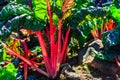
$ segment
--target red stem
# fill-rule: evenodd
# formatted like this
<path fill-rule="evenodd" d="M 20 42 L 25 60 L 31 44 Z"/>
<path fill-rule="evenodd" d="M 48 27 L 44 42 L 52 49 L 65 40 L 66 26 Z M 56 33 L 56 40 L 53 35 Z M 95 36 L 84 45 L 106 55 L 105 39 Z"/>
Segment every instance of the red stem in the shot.
<path fill-rule="evenodd" d="M 58 45 L 57 58 L 57 64 L 56 62 L 57 67 L 56 65 L 57 68 L 55 72 L 56 72 L 55 75 L 56 75 L 59 70 L 61 62 L 61 59 L 59 58 L 63 58 L 59 56 L 61 56 L 62 45 L 62 41 L 61 43 L 62 39 L 62 19 L 60 19 L 58 25 Z M 70 0 L 65 0 L 64 4 L 62 6 L 62 11 L 64 12 L 65 9 L 67 4 L 69 1 Z"/>
<path fill-rule="evenodd" d="M 55 40 L 54 35 L 56 30 L 56 26 L 53 25 L 52 17 L 52 13 L 51 9 L 50 2 L 49 0 L 46 0 L 47 3 L 48 13 L 50 20 L 50 50 L 51 60 L 50 58 L 51 62 L 51 64 L 52 70 L 51 68 L 52 73 L 51 71 L 51 75 L 54 79 L 55 76 L 54 76 L 56 69 L 56 65 L 57 67 L 56 63 L 57 55 L 56 51 L 57 49 L 56 45 L 57 45 L 55 42 Z"/>
<path fill-rule="evenodd" d="M 32 11 L 32 5 L 30 0 L 27 0 L 29 6 Z"/>
<path fill-rule="evenodd" d="M 29 60 L 28 57 L 29 50 L 28 49 L 27 45 L 24 40 L 21 40 L 21 42 L 23 45 L 25 53 L 24 57 L 28 60 Z M 24 76 L 25 80 L 27 80 L 27 76 L 28 68 L 28 64 L 26 63 L 24 63 Z"/>
<path fill-rule="evenodd" d="M 5 44 L 1 42 L 2 43 L 2 47 L 3 46 L 10 52 L 8 53 L 19 58 L 29 65 L 30 66 L 32 67 L 42 74 L 48 77 L 49 77 L 48 73 L 47 73 L 44 71 L 40 69 L 34 65 L 28 60 L 22 56 L 18 53 L 15 52 L 11 49 Z"/>
<path fill-rule="evenodd" d="M 61 30 L 62 32 L 62 19 L 60 19 L 58 25 L 58 45 L 57 49 L 58 47 L 57 54 L 57 64 L 56 62 L 57 67 L 56 65 L 57 68 L 55 72 L 56 72 L 55 75 L 56 75 L 59 70 L 60 66 L 60 62 L 61 62 L 59 58 L 60 58 L 61 53 L 61 49 L 62 43 L 61 44 L 62 35 Z"/>
<path fill-rule="evenodd" d="M 50 39 L 50 35 L 49 26 L 47 24 L 46 29 L 46 35 L 48 39 L 49 41 Z"/>
<path fill-rule="evenodd" d="M 65 63 L 66 61 L 68 49 L 68 47 L 67 47 L 64 54 L 64 59 L 63 57 L 62 63 Z"/>
<path fill-rule="evenodd" d="M 63 58 L 66 58 L 67 51 L 66 51 L 68 44 L 68 40 L 70 31 L 70 27 L 69 27 L 66 33 L 66 34 L 64 42 L 62 49 L 62 52 L 60 58 L 60 62 L 61 64 L 63 60 L 66 60 Z"/>
<path fill-rule="evenodd" d="M 120 68 L 120 62 L 118 61 L 118 57 L 116 55 L 114 58 L 116 63 L 119 68 Z"/>
<path fill-rule="evenodd" d="M 36 34 L 38 38 L 38 40 L 42 50 L 43 57 L 46 67 L 47 73 L 48 71 L 49 76 L 51 76 L 52 69 L 50 63 L 50 57 L 49 59 L 48 54 L 46 49 L 46 45 L 44 40 L 42 36 L 42 32 L 39 30 L 40 31 L 36 31 Z"/>

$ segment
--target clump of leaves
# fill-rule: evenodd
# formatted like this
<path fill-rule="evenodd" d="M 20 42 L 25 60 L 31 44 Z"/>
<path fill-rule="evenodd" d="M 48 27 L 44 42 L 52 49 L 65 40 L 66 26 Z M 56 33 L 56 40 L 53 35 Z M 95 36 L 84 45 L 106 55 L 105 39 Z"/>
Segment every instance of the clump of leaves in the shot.
<path fill-rule="evenodd" d="M 7 80 L 11 79 L 12 80 L 16 80 L 16 77 L 15 77 L 17 70 L 12 63 L 11 63 L 7 65 L 3 68 L 0 68 L 0 79 L 3 80 Z"/>

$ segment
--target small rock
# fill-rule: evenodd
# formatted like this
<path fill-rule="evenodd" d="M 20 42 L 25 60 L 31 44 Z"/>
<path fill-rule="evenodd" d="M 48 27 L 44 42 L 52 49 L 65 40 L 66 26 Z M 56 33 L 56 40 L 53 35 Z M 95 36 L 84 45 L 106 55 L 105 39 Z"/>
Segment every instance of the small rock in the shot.
<path fill-rule="evenodd" d="M 76 73 L 75 72 L 69 64 L 65 64 L 67 65 L 64 65 L 61 72 L 60 77 L 62 77 L 62 79 L 67 80 L 65 79 L 70 80 L 81 80 L 80 75 Z"/>
<path fill-rule="evenodd" d="M 92 51 L 98 51 L 98 52 L 102 50 L 103 49 L 103 45 L 101 40 L 95 39 L 97 40 L 95 40 L 89 44 L 82 50 L 80 52 L 78 55 L 78 60 L 80 64 L 85 63 L 90 63 L 94 60 L 95 56 L 96 55 L 92 54 Z"/>

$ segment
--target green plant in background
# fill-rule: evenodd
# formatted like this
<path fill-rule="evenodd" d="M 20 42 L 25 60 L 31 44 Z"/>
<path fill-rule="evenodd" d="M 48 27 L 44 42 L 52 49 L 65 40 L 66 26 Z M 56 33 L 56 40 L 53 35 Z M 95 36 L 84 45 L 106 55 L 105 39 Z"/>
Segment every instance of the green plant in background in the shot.
<path fill-rule="evenodd" d="M 116 20 L 116 22 L 120 22 L 120 15 L 118 15 L 120 12 L 120 8 L 118 8 L 114 5 L 113 4 L 110 8 L 110 9 L 109 13 L 112 18 Z"/>
<path fill-rule="evenodd" d="M 113 22 L 113 24 L 110 23 L 114 21 L 109 21 L 109 25 L 108 26 L 110 30 L 103 33 L 102 36 L 102 41 L 105 49 L 104 50 L 102 53 L 94 52 L 96 53 L 96 57 L 102 60 L 113 61 L 114 61 L 114 57 L 116 57 L 115 62 L 116 60 L 117 65 L 118 63 L 117 59 L 120 59 L 119 51 L 120 39 L 119 41 L 120 37 L 120 30 L 119 32 L 120 28 L 120 21 L 119 17 L 120 17 L 118 14 L 120 13 L 119 7 L 118 7 L 120 3 L 119 0 L 115 0 L 111 7 L 109 7 L 108 18 L 112 18 L 115 22 L 115 26 Z"/>
<path fill-rule="evenodd" d="M 72 37 L 76 38 L 78 40 L 79 44 L 80 47 L 82 48 L 84 44 L 86 41 L 86 40 L 90 34 L 92 29 L 94 28 L 94 22 L 91 20 L 96 19 L 97 22 L 97 18 L 99 20 L 100 18 L 104 19 L 104 18 L 107 14 L 107 10 L 103 8 L 100 8 L 91 6 L 89 7 L 80 9 L 80 10 L 76 8 L 73 8 L 71 12 L 71 16 L 68 17 L 64 23 L 64 26 L 70 25 L 70 26 L 73 30 L 71 36 L 72 34 Z M 81 36 L 78 36 L 79 35 Z"/>

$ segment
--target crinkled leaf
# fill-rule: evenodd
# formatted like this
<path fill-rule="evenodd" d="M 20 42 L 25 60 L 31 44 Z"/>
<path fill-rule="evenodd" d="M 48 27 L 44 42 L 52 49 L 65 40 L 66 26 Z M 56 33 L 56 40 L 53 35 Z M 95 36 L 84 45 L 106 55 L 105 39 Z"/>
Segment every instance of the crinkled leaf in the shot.
<path fill-rule="evenodd" d="M 69 10 L 71 10 L 74 6 L 74 0 L 70 0 L 66 3 L 65 8 L 61 11 L 64 13 L 65 13 Z"/>
<path fill-rule="evenodd" d="M 63 25 L 65 26 L 69 26 L 73 29 L 79 28 L 80 37 L 76 36 L 77 40 L 78 39 L 80 46 L 84 46 L 83 45 L 87 38 L 90 34 L 92 29 L 94 29 L 95 25 L 95 23 L 94 23 L 95 21 L 98 28 L 99 29 L 100 28 L 102 24 L 101 25 L 102 21 L 102 19 L 105 15 L 106 17 L 106 13 L 107 11 L 103 9 L 105 8 L 88 7 L 90 8 L 82 8 L 81 10 L 73 9 L 72 11 L 72 15 L 65 20 Z"/>
<path fill-rule="evenodd" d="M 72 15 L 69 17 L 68 17 L 64 23 L 65 26 L 67 26 L 67 25 L 71 27 L 72 28 L 76 28 L 80 23 L 80 22 L 84 21 L 85 17 L 88 15 L 90 15 L 92 19 L 93 18 L 102 17 L 106 16 L 106 12 L 108 12 L 103 8 L 90 7 L 88 8 L 82 8 L 81 10 L 73 9 L 72 11 Z"/>
<path fill-rule="evenodd" d="M 4 37 L 4 38 L 8 37 L 13 30 L 13 29 L 16 30 L 18 29 L 18 27 L 22 20 L 25 20 L 23 19 L 26 15 L 24 13 L 23 15 L 17 16 L 7 21 L 5 24 L 1 25 L 0 26 L 0 37 Z"/>
<path fill-rule="evenodd" d="M 120 53 L 119 55 L 120 49 L 120 45 L 119 47 L 120 43 L 120 25 L 118 24 L 116 29 L 105 32 L 102 34 L 102 40 L 104 47 L 105 47 L 103 52 L 101 54 L 100 52 L 98 53 L 99 52 L 95 53 L 97 58 L 102 60 L 113 61 L 114 61 L 114 57 L 117 56 L 118 56 L 118 57 L 120 61 Z"/>
<path fill-rule="evenodd" d="M 0 26 L 1 26 L 0 29 L 0 37 L 3 38 L 7 38 L 10 34 L 12 31 L 17 31 L 21 28 L 19 27 L 25 27 L 26 29 L 30 29 L 34 30 L 34 31 L 43 29 L 45 27 L 46 23 L 42 20 L 38 20 L 34 17 L 26 15 L 27 14 L 23 14 L 19 16 L 17 16 L 7 21 L 5 24 L 1 25 Z"/>
<path fill-rule="evenodd" d="M 32 0 L 33 5 L 33 9 L 35 13 L 35 16 L 41 18 L 39 19 L 45 20 L 47 16 L 47 7 L 46 0 Z"/>
<path fill-rule="evenodd" d="M 112 30 L 109 31 L 102 34 L 102 41 L 106 49 L 108 49 L 113 46 L 120 45 L 120 35 L 119 28 L 120 30 L 119 26 L 120 28 L 119 24 L 116 29 Z"/>
<path fill-rule="evenodd" d="M 27 14 L 31 14 L 29 7 L 21 4 L 18 4 L 14 2 L 10 2 L 9 4 L 4 7 L 3 8 L 0 12 L 0 21 L 4 20 L 11 16 L 17 16 L 15 15 L 25 14 L 23 13 Z"/>
<path fill-rule="evenodd" d="M 68 0 L 68 1 L 65 6 L 63 10 L 62 7 L 63 9 L 63 5 L 65 2 L 65 0 L 53 0 L 52 9 L 55 14 L 56 12 L 56 14 L 59 18 L 63 17 L 63 19 L 64 19 L 70 16 L 71 12 L 70 11 L 74 6 L 74 0 Z"/>
<path fill-rule="evenodd" d="M 12 31 L 17 31 L 21 28 L 19 27 L 25 27 L 27 29 L 31 29 L 37 31 L 35 30 L 40 30 L 44 28 L 46 24 L 47 23 L 43 20 L 34 16 L 34 13 L 31 11 L 30 10 L 27 6 L 19 4 L 12 2 L 10 3 L 3 8 L 0 13 L 0 21 L 1 19 L 0 24 L 0 38 L 7 38 L 10 34 Z"/>

